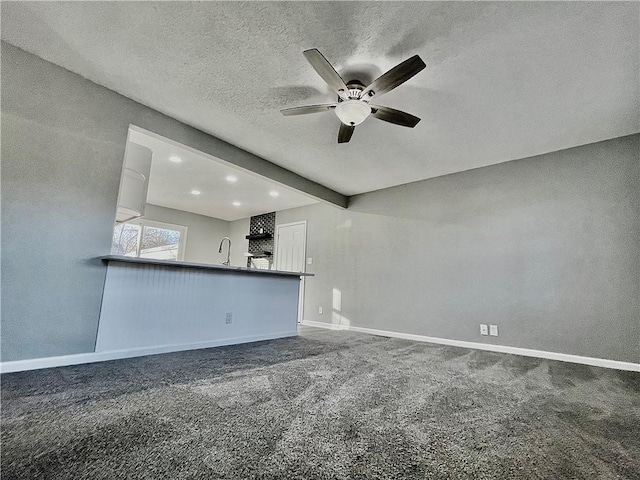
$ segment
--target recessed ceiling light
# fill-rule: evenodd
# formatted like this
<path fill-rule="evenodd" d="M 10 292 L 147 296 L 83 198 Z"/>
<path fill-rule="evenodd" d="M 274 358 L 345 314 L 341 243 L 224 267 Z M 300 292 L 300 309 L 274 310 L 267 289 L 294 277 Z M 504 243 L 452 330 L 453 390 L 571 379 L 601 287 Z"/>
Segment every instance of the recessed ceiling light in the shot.
<path fill-rule="evenodd" d="M 231 183 L 233 183 L 237 181 L 237 177 L 232 175 L 228 175 L 227 177 L 226 175 L 226 180 Z"/>
<path fill-rule="evenodd" d="M 270 196 L 275 197 L 279 196 L 279 192 L 275 191 L 270 191 L 269 194 Z"/>
<path fill-rule="evenodd" d="M 193 195 L 199 195 L 202 193 L 198 190 L 195 190 L 195 189 L 190 192 Z"/>
<path fill-rule="evenodd" d="M 182 159 L 178 156 L 173 155 L 175 156 L 169 156 L 169 160 L 174 163 L 181 163 L 182 161 Z"/>
<path fill-rule="evenodd" d="M 242 205 L 241 204 L 239 201 L 234 201 L 232 204 L 232 205 L 237 207 Z"/>

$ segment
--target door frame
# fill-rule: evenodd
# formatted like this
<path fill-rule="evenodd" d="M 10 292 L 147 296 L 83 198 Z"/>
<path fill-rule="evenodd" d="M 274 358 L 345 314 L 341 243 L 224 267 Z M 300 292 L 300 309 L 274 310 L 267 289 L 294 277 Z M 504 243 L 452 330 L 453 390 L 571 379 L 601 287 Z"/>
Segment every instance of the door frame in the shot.
<path fill-rule="evenodd" d="M 306 273 L 306 261 L 307 225 L 307 220 L 302 220 L 293 222 L 281 224 L 276 224 L 275 231 L 274 252 L 274 267 L 277 267 L 278 256 L 279 230 L 282 227 L 288 227 L 298 225 L 303 225 L 303 269 L 301 273 Z M 297 322 L 302 324 L 304 311 L 305 276 L 302 276 L 300 282 L 299 289 L 298 312 L 298 317 Z"/>

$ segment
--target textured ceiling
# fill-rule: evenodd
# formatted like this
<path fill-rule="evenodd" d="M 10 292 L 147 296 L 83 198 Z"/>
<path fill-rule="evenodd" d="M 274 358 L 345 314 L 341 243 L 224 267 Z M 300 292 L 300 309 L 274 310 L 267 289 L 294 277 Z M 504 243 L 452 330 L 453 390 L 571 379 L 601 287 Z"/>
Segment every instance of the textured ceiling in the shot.
<path fill-rule="evenodd" d="M 147 147 L 153 152 L 147 199 L 147 203 L 208 216 L 228 221 L 232 221 L 253 216 L 318 203 L 316 199 L 253 173 L 244 170 L 154 134 L 137 129 L 130 130 L 128 140 Z M 180 158 L 181 163 L 175 163 L 169 159 L 174 156 Z M 233 183 L 227 180 L 228 175 L 236 179 Z M 200 191 L 198 195 L 191 194 L 193 190 Z"/>
<path fill-rule="evenodd" d="M 348 195 L 576 146 L 640 131 L 639 78 L 639 4 L 592 2 L 58 2 L 2 2 L 2 38 L 8 42 L 337 191 Z M 346 78 L 357 75 L 365 83 L 408 57 L 419 53 L 428 68 L 377 102 L 421 116 L 422 120 L 414 130 L 369 119 L 357 128 L 350 144 L 336 144 L 339 121 L 332 112 L 296 117 L 281 117 L 280 108 L 333 101 L 335 97 L 302 56 L 302 50 L 318 47 Z"/>

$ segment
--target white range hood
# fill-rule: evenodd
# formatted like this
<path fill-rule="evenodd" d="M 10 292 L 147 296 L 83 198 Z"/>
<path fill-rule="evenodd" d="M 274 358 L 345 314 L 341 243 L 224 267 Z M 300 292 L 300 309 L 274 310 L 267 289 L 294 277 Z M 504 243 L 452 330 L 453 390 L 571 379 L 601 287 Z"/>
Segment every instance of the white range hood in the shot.
<path fill-rule="evenodd" d="M 125 158 L 117 205 L 116 222 L 125 222 L 143 216 L 145 208 L 151 167 L 152 155 L 152 151 L 148 148 L 132 142 L 128 142 L 125 153 Z"/>

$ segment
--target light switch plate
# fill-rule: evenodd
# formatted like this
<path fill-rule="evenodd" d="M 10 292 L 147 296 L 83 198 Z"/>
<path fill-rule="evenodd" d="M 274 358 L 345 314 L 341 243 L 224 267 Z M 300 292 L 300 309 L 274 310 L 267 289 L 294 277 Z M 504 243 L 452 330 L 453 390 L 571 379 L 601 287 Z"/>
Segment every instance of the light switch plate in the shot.
<path fill-rule="evenodd" d="M 307 264 L 309 265 L 313 264 L 313 259 L 312 257 L 308 257 L 307 260 Z"/>
<path fill-rule="evenodd" d="M 488 325 L 486 324 L 480 324 L 480 334 L 483 335 L 488 335 Z"/>
<path fill-rule="evenodd" d="M 498 326 L 496 325 L 490 325 L 490 330 L 489 332 L 491 336 L 498 336 Z"/>
<path fill-rule="evenodd" d="M 323 314 L 323 307 L 319 307 L 318 309 L 318 313 L 321 314 Z"/>

